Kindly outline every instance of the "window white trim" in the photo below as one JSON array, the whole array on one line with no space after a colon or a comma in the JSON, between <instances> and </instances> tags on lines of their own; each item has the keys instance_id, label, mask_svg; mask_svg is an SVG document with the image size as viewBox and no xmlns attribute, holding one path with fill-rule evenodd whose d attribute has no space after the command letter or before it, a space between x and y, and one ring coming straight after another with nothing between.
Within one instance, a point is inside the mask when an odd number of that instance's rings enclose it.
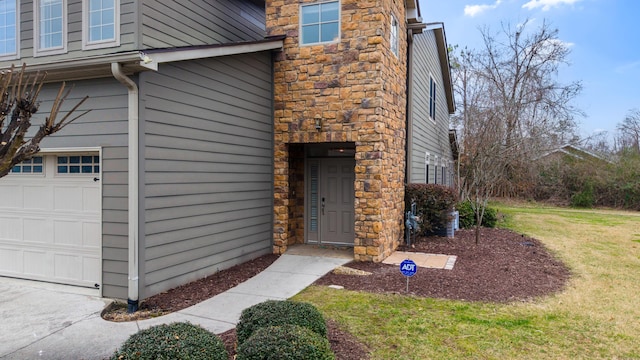
<instances>
[{"instance_id":1,"label":"window white trim","mask_svg":"<svg viewBox=\"0 0 640 360\"><path fill-rule=\"evenodd\" d=\"M434 184L438 184L438 163L439 157L437 156L435 156L434 161Z\"/></svg>"},{"instance_id":2,"label":"window white trim","mask_svg":"<svg viewBox=\"0 0 640 360\"><path fill-rule=\"evenodd\" d=\"M34 57L67 53L68 31L67 0L61 0L62 4L62 37L61 46L41 49L41 36L40 32L41 28L40 22L41 18L40 10L40 5L43 0L35 0L34 3Z\"/></svg>"},{"instance_id":3,"label":"window white trim","mask_svg":"<svg viewBox=\"0 0 640 360\"><path fill-rule=\"evenodd\" d=\"M429 152L425 152L425 183L428 184L429 182L429 172L430 154Z\"/></svg>"},{"instance_id":4,"label":"window white trim","mask_svg":"<svg viewBox=\"0 0 640 360\"><path fill-rule=\"evenodd\" d=\"M309 46L327 44L336 43L340 42L341 36L341 25L342 21L341 0L324 0L326 1L321 1L310 3L301 4L299 7L299 46ZM306 25L308 26L313 24L303 24L303 8L313 6L318 6L324 4L328 4L331 3L337 3L338 7L338 17L337 21L338 27L338 31L337 36L333 39L329 41L324 41L304 43L303 40L303 26ZM336 21L334 20L323 22L321 18L317 24L319 26L326 23L332 23Z\"/></svg>"},{"instance_id":5,"label":"window white trim","mask_svg":"<svg viewBox=\"0 0 640 360\"><path fill-rule=\"evenodd\" d=\"M391 15L390 38L390 47L391 51L394 55L399 56L399 35L398 37L399 25L398 21L396 18L392 13Z\"/></svg>"},{"instance_id":6,"label":"window white trim","mask_svg":"<svg viewBox=\"0 0 640 360\"><path fill-rule=\"evenodd\" d=\"M89 31L90 31L89 4L90 0L83 0L82 5L83 16L82 33L82 50L88 50L120 46L120 0L114 0L114 38L98 41L90 42Z\"/></svg>"},{"instance_id":7,"label":"window white trim","mask_svg":"<svg viewBox=\"0 0 640 360\"><path fill-rule=\"evenodd\" d=\"M17 0L15 0L15 10L16 8L15 15L15 48L13 52L0 53L0 61L5 60L12 60L20 58L19 54L20 46L20 2ZM12 0L6 0L8 2Z\"/></svg>"},{"instance_id":8,"label":"window white trim","mask_svg":"<svg viewBox=\"0 0 640 360\"><path fill-rule=\"evenodd\" d=\"M430 73L429 80L429 117L432 121L436 122L437 99L437 83L433 76Z\"/></svg>"}]
</instances>

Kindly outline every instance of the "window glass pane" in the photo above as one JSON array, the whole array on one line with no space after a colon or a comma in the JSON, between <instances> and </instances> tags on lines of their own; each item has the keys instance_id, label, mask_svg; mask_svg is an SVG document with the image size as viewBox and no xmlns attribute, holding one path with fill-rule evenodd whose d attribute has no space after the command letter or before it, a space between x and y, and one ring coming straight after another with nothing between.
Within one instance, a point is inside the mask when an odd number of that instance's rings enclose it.
<instances>
[{"instance_id":1,"label":"window glass pane","mask_svg":"<svg viewBox=\"0 0 640 360\"><path fill-rule=\"evenodd\" d=\"M68 170L67 166L58 166L58 173L64 174L68 173Z\"/></svg>"},{"instance_id":2,"label":"window glass pane","mask_svg":"<svg viewBox=\"0 0 640 360\"><path fill-rule=\"evenodd\" d=\"M43 162L43 158L41 157L34 157L32 160L34 164L42 164Z\"/></svg>"},{"instance_id":3,"label":"window glass pane","mask_svg":"<svg viewBox=\"0 0 640 360\"><path fill-rule=\"evenodd\" d=\"M82 156L82 160L81 160L83 164L91 164L93 161L93 156Z\"/></svg>"},{"instance_id":4,"label":"window glass pane","mask_svg":"<svg viewBox=\"0 0 640 360\"><path fill-rule=\"evenodd\" d=\"M17 165L12 168L12 172L19 173L21 172L21 167Z\"/></svg>"},{"instance_id":5,"label":"window glass pane","mask_svg":"<svg viewBox=\"0 0 640 360\"><path fill-rule=\"evenodd\" d=\"M80 166L79 166L73 165L75 166L69 166L69 173L80 173Z\"/></svg>"},{"instance_id":6,"label":"window glass pane","mask_svg":"<svg viewBox=\"0 0 640 360\"><path fill-rule=\"evenodd\" d=\"M90 0L90 11L93 11L101 9L102 5L102 0Z\"/></svg>"},{"instance_id":7,"label":"window glass pane","mask_svg":"<svg viewBox=\"0 0 640 360\"><path fill-rule=\"evenodd\" d=\"M22 168L22 172L27 173L31 173L32 171L32 167L29 165L23 165Z\"/></svg>"},{"instance_id":8,"label":"window glass pane","mask_svg":"<svg viewBox=\"0 0 640 360\"><path fill-rule=\"evenodd\" d=\"M16 53L16 0L0 0L0 54L9 54Z\"/></svg>"},{"instance_id":9,"label":"window glass pane","mask_svg":"<svg viewBox=\"0 0 640 360\"><path fill-rule=\"evenodd\" d=\"M40 165L35 165L37 166L33 166L33 172L36 173L42 173L43 171L43 167Z\"/></svg>"},{"instance_id":10,"label":"window glass pane","mask_svg":"<svg viewBox=\"0 0 640 360\"><path fill-rule=\"evenodd\" d=\"M336 22L334 23L330 23L322 24L321 27L321 42L327 42L337 40L339 32L338 23Z\"/></svg>"},{"instance_id":11,"label":"window glass pane","mask_svg":"<svg viewBox=\"0 0 640 360\"><path fill-rule=\"evenodd\" d=\"M313 5L309 6L303 6L302 9L302 24L306 24L317 23L320 21L319 12L319 6L317 5Z\"/></svg>"},{"instance_id":12,"label":"window glass pane","mask_svg":"<svg viewBox=\"0 0 640 360\"><path fill-rule=\"evenodd\" d=\"M95 173L99 173L100 171L100 167L96 165L95 167L94 165L94 168L93 172Z\"/></svg>"},{"instance_id":13,"label":"window glass pane","mask_svg":"<svg viewBox=\"0 0 640 360\"><path fill-rule=\"evenodd\" d=\"M302 43L304 44L315 43L319 42L319 26L317 25L311 25L309 26L304 26L302 30Z\"/></svg>"},{"instance_id":14,"label":"window glass pane","mask_svg":"<svg viewBox=\"0 0 640 360\"><path fill-rule=\"evenodd\" d=\"M88 165L83 165L81 168L82 173L92 173L92 166Z\"/></svg>"},{"instance_id":15,"label":"window glass pane","mask_svg":"<svg viewBox=\"0 0 640 360\"><path fill-rule=\"evenodd\" d=\"M68 157L64 156L59 156L57 159L57 163L60 164L67 164L68 162Z\"/></svg>"},{"instance_id":16,"label":"window glass pane","mask_svg":"<svg viewBox=\"0 0 640 360\"><path fill-rule=\"evenodd\" d=\"M105 40L112 39L115 37L114 33L114 29L113 25L106 25L102 27L102 39L100 40Z\"/></svg>"},{"instance_id":17,"label":"window glass pane","mask_svg":"<svg viewBox=\"0 0 640 360\"><path fill-rule=\"evenodd\" d=\"M114 22L114 14L113 10L105 10L103 11L102 12L102 24L113 24Z\"/></svg>"},{"instance_id":18,"label":"window glass pane","mask_svg":"<svg viewBox=\"0 0 640 360\"><path fill-rule=\"evenodd\" d=\"M322 22L333 21L337 21L339 18L339 3L337 2L331 2L329 3L325 3L320 6L322 6L321 11L321 20Z\"/></svg>"},{"instance_id":19,"label":"window glass pane","mask_svg":"<svg viewBox=\"0 0 640 360\"><path fill-rule=\"evenodd\" d=\"M70 156L69 159L69 163L74 164L79 164L80 162L80 156Z\"/></svg>"}]
</instances>

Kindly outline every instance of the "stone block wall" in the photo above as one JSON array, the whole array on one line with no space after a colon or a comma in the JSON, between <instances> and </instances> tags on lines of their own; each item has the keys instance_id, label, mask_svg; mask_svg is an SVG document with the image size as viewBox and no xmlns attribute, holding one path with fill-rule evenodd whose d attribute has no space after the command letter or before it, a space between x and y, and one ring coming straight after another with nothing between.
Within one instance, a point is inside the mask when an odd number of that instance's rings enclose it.
<instances>
[{"instance_id":1,"label":"stone block wall","mask_svg":"<svg viewBox=\"0 0 640 360\"><path fill-rule=\"evenodd\" d=\"M405 164L406 80L406 33L404 0L341 0L341 36L339 42L309 46L299 46L300 4L317 2L312 0L266 0L267 30L269 35L286 35L283 51L276 55L274 67L275 170L274 195L274 252L282 254L288 245L303 241L304 232L303 211L300 195L304 190L300 180L300 172L305 170L300 164L300 149L291 144L331 142L355 142L355 231L354 258L363 261L381 261L396 248L403 233L403 207ZM399 52L397 56L392 53L390 44L391 14L399 21ZM316 121L321 121L321 130L316 129Z\"/></svg>"}]
</instances>

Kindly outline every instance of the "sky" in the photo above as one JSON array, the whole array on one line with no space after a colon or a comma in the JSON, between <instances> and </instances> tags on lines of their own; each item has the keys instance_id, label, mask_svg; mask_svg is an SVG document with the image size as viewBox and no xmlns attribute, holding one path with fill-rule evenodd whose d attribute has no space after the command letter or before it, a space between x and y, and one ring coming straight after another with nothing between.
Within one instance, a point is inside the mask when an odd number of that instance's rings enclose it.
<instances>
[{"instance_id":1,"label":"sky","mask_svg":"<svg viewBox=\"0 0 640 360\"><path fill-rule=\"evenodd\" d=\"M615 133L616 125L622 121L631 109L640 108L640 16L640 1L636 0L419 0L423 22L444 22L445 30L448 44L480 50L482 45L479 29L488 25L492 32L499 32L502 23L519 24L528 19L534 27L539 27L544 19L559 30L559 39L570 46L569 65L560 69L559 81L565 83L581 81L584 89L573 103L587 115L577 118L580 136L584 138L602 131L607 131L611 137Z\"/></svg>"}]
</instances>

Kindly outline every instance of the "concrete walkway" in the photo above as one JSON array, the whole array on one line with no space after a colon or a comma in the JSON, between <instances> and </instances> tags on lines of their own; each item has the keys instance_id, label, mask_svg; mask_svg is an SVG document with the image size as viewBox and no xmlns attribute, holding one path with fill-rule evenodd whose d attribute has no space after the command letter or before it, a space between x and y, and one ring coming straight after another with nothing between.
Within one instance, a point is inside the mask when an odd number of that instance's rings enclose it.
<instances>
[{"instance_id":1,"label":"concrete walkway","mask_svg":"<svg viewBox=\"0 0 640 360\"><path fill-rule=\"evenodd\" d=\"M103 320L99 315L108 301L92 296L66 292L63 287L41 288L37 283L0 278L0 359L106 359L133 333L158 324L185 321L200 325L215 333L221 333L235 327L242 310L250 306L270 299L283 300L293 296L336 267L351 261L348 256L333 257L311 255L296 255L284 254L264 271L240 285L201 303L166 316L133 322L115 323Z\"/></svg>"}]
</instances>

